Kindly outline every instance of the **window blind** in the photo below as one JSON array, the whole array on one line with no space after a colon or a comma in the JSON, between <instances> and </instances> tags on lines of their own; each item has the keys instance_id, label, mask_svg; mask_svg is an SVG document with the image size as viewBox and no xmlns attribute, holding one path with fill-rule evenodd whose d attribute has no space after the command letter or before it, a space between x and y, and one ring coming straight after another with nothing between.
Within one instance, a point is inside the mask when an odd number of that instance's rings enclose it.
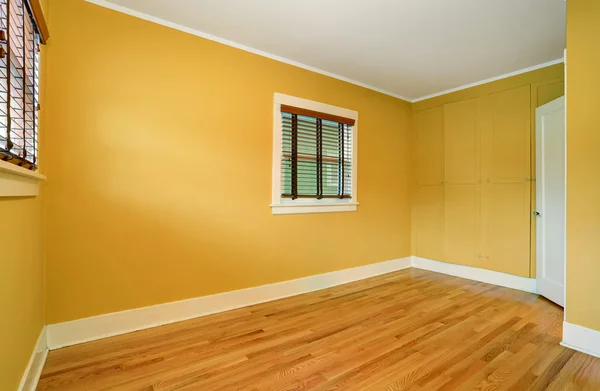
<instances>
[{"instance_id":1,"label":"window blind","mask_svg":"<svg viewBox=\"0 0 600 391\"><path fill-rule=\"evenodd\" d=\"M282 179L281 197L295 199L302 198L314 198L318 199L329 198L347 199L352 197L352 131L355 121L351 119L294 107L281 105L282 133L281 175Z\"/></svg>"},{"instance_id":2,"label":"window blind","mask_svg":"<svg viewBox=\"0 0 600 391\"><path fill-rule=\"evenodd\" d=\"M0 0L0 159L12 162L29 169L36 169L38 164L39 84L39 54L40 34L29 2L25 0Z\"/></svg>"}]
</instances>

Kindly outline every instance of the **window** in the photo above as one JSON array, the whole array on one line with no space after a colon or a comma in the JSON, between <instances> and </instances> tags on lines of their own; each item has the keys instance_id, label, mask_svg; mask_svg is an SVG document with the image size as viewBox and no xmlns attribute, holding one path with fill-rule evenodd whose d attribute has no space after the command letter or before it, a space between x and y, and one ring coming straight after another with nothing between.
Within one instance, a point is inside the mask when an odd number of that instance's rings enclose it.
<instances>
[{"instance_id":1,"label":"window","mask_svg":"<svg viewBox=\"0 0 600 391\"><path fill-rule=\"evenodd\" d=\"M275 93L274 116L273 185L273 196L272 209L274 214L309 213L355 211L358 204L356 200L356 139L358 114L354 111L325 104Z\"/></svg>"},{"instance_id":2,"label":"window","mask_svg":"<svg viewBox=\"0 0 600 391\"><path fill-rule=\"evenodd\" d=\"M39 75L40 43L48 38L47 28L43 19L39 0L0 0L0 160L11 162L28 169L35 170L38 164L38 145Z\"/></svg>"}]
</instances>

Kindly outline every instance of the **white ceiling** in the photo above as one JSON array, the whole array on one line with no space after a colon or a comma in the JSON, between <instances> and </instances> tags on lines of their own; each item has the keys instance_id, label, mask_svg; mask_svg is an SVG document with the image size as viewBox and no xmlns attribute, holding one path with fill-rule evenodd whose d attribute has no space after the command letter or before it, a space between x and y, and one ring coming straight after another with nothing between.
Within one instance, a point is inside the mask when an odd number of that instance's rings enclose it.
<instances>
[{"instance_id":1,"label":"white ceiling","mask_svg":"<svg viewBox=\"0 0 600 391\"><path fill-rule=\"evenodd\" d=\"M417 100L452 89L550 62L562 58L565 45L565 0L167 0L88 0L92 2L129 13L251 51L272 57L409 100Z\"/></svg>"}]
</instances>

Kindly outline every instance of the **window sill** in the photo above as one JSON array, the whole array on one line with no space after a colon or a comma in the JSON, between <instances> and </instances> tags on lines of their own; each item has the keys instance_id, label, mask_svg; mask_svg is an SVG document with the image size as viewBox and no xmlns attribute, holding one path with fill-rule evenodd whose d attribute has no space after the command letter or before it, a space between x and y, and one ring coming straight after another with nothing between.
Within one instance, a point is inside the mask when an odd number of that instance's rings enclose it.
<instances>
[{"instance_id":1,"label":"window sill","mask_svg":"<svg viewBox=\"0 0 600 391\"><path fill-rule=\"evenodd\" d=\"M271 204L272 212L273 215L290 214L303 214L320 213L343 212L353 212L357 210L358 202L341 202L337 203L333 202L328 203L307 202L303 203L289 203Z\"/></svg>"},{"instance_id":2,"label":"window sill","mask_svg":"<svg viewBox=\"0 0 600 391\"><path fill-rule=\"evenodd\" d=\"M32 171L4 161L0 161L0 197L20 197L35 196L39 195L39 183L47 178L38 172Z\"/></svg>"}]
</instances>

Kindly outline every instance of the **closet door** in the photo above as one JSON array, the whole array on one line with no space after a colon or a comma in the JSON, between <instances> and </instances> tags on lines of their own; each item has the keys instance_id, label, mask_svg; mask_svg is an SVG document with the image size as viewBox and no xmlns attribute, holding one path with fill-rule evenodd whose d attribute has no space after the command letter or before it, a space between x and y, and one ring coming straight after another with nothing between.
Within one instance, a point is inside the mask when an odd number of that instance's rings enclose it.
<instances>
[{"instance_id":1,"label":"closet door","mask_svg":"<svg viewBox=\"0 0 600 391\"><path fill-rule=\"evenodd\" d=\"M443 173L444 156L443 145L443 107L439 107L418 112L415 117L415 126L417 133L417 168L416 221L416 256L437 260L443 260L443 246L444 214L443 210L444 202Z\"/></svg>"},{"instance_id":2,"label":"closet door","mask_svg":"<svg viewBox=\"0 0 600 391\"><path fill-rule=\"evenodd\" d=\"M417 185L441 185L443 181L443 167L444 163L443 150L443 107L436 107L436 108L425 110L417 113L415 117L417 133Z\"/></svg>"},{"instance_id":3,"label":"closet door","mask_svg":"<svg viewBox=\"0 0 600 391\"><path fill-rule=\"evenodd\" d=\"M417 203L417 220L416 224L417 234L417 256L434 260L443 261L444 211L444 190L443 185L431 185L427 186L418 186Z\"/></svg>"},{"instance_id":4,"label":"closet door","mask_svg":"<svg viewBox=\"0 0 600 391\"><path fill-rule=\"evenodd\" d=\"M482 190L482 250L485 261L492 270L528 277L530 261L530 87L525 86L487 96L482 107L483 130L482 137L482 173L483 177Z\"/></svg>"},{"instance_id":5,"label":"closet door","mask_svg":"<svg viewBox=\"0 0 600 391\"><path fill-rule=\"evenodd\" d=\"M444 201L444 261L476 267L486 267L480 260L480 238L481 234L480 211L480 135L477 117L479 99L472 99L444 106L444 138L445 184Z\"/></svg>"}]
</instances>

